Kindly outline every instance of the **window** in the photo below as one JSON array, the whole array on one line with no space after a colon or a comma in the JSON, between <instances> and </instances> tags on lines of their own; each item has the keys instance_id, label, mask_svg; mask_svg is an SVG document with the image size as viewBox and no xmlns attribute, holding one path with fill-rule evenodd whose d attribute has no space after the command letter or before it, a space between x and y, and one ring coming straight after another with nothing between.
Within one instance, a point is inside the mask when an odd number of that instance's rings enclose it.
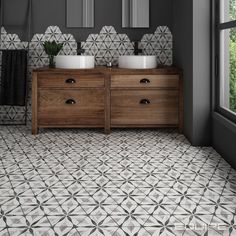
<instances>
[{"instance_id":1,"label":"window","mask_svg":"<svg viewBox=\"0 0 236 236\"><path fill-rule=\"evenodd\" d=\"M221 113L229 118L236 120L236 0L217 0L217 17L218 19L216 35L217 41L216 39L217 53L219 60L219 65L217 97L217 110Z\"/></svg>"}]
</instances>

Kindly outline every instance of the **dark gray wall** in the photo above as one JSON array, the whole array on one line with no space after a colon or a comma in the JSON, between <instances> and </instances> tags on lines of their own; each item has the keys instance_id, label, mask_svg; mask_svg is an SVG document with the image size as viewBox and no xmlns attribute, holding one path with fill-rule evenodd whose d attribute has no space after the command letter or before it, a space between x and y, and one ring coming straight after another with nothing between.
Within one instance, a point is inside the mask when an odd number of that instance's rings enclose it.
<instances>
[{"instance_id":1,"label":"dark gray wall","mask_svg":"<svg viewBox=\"0 0 236 236\"><path fill-rule=\"evenodd\" d=\"M210 26L211 14L211 0L193 0L193 143L197 145L211 145L211 46L210 42L211 36Z\"/></svg>"},{"instance_id":2,"label":"dark gray wall","mask_svg":"<svg viewBox=\"0 0 236 236\"><path fill-rule=\"evenodd\" d=\"M213 132L212 136L213 142L213 146L225 159L227 161L236 169L236 125L220 115L214 112L213 117Z\"/></svg>"},{"instance_id":3,"label":"dark gray wall","mask_svg":"<svg viewBox=\"0 0 236 236\"><path fill-rule=\"evenodd\" d=\"M173 1L173 24L174 46L174 63L178 66L183 69L184 77L184 132L192 144L197 146L210 145L211 143L211 105L210 60L210 0L179 0L177 1Z\"/></svg>"},{"instance_id":4,"label":"dark gray wall","mask_svg":"<svg viewBox=\"0 0 236 236\"><path fill-rule=\"evenodd\" d=\"M98 33L104 25L113 25L119 33L126 33L133 40L141 39L142 35L149 32L153 33L158 25L166 25L172 28L172 0L150 0L150 29L122 29L122 0L95 0L95 27L90 29L77 28L75 29L69 29L65 27L66 11L65 7L66 5L66 0L35 0L33 3L33 33L44 33L46 29L49 25L58 25L64 33L72 33L78 41L86 40L86 39L90 33ZM4 10L5 14L5 23L7 24L16 22L19 23L24 21L24 17L26 12L27 0L4 0L5 4ZM12 28L6 27L9 32L18 32L19 35L25 39L27 38L23 30L18 31Z\"/></svg>"},{"instance_id":5,"label":"dark gray wall","mask_svg":"<svg viewBox=\"0 0 236 236\"><path fill-rule=\"evenodd\" d=\"M184 132L188 139L192 141L193 133L193 129L192 125L193 121L193 82L192 78L193 68L193 34L192 35L193 29L192 30L193 22L193 5L192 1L188 0L179 0L177 1L173 0L173 30L174 52L174 64L183 69L184 89Z\"/></svg>"}]
</instances>

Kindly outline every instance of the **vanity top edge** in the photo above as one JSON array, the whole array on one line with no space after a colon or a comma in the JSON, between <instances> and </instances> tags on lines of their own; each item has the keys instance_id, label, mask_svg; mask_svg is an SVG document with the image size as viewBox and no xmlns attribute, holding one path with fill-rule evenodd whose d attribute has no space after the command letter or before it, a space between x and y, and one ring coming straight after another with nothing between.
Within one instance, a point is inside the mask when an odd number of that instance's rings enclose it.
<instances>
[{"instance_id":1,"label":"vanity top edge","mask_svg":"<svg viewBox=\"0 0 236 236\"><path fill-rule=\"evenodd\" d=\"M84 72L88 73L89 71L93 73L104 73L113 74L140 73L151 73L149 74L156 73L161 73L159 74L166 73L182 73L182 71L180 68L173 66L165 66L159 67L152 69L128 69L120 68L115 66L110 68L105 66L95 66L97 67L86 69L68 69L54 68L44 67L33 69L33 72L46 72L65 73L65 72L74 73L79 72L86 73Z\"/></svg>"}]
</instances>

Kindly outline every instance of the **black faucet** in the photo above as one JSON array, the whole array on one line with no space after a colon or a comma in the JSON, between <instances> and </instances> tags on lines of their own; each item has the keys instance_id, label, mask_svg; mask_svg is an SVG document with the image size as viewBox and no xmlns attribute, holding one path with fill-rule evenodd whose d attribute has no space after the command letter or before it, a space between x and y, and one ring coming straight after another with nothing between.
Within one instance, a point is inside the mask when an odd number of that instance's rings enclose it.
<instances>
[{"instance_id":1,"label":"black faucet","mask_svg":"<svg viewBox=\"0 0 236 236\"><path fill-rule=\"evenodd\" d=\"M142 53L142 49L139 49L139 43L140 42L136 41L134 43L134 55L139 55L137 54Z\"/></svg>"},{"instance_id":2,"label":"black faucet","mask_svg":"<svg viewBox=\"0 0 236 236\"><path fill-rule=\"evenodd\" d=\"M84 53L85 51L86 50L82 49L81 42L77 42L77 55L80 55Z\"/></svg>"}]
</instances>

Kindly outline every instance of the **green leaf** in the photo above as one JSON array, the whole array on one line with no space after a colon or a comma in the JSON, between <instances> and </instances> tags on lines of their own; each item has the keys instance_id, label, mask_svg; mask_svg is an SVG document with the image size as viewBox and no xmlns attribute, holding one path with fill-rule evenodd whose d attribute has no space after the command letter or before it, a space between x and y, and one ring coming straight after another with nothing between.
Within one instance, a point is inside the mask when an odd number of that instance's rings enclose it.
<instances>
[{"instance_id":1,"label":"green leaf","mask_svg":"<svg viewBox=\"0 0 236 236\"><path fill-rule=\"evenodd\" d=\"M55 56L58 55L58 54L63 47L63 43L57 43L54 41L50 42L52 41L45 41L43 44L44 49L47 55Z\"/></svg>"}]
</instances>

